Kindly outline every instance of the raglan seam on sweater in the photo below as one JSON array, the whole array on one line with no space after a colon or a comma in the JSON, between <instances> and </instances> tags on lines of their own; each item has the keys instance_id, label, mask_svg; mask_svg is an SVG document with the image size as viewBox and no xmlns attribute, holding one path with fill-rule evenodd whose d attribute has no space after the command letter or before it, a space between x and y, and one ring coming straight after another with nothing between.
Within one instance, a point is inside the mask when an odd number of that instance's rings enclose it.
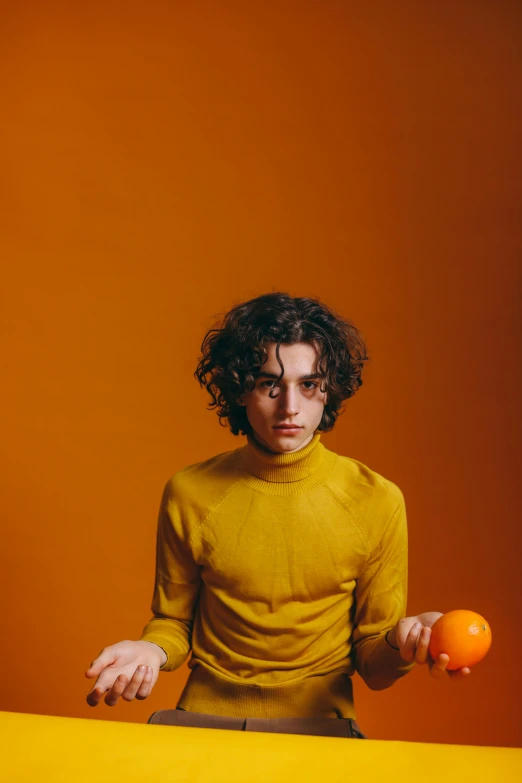
<instances>
[{"instance_id":1,"label":"raglan seam on sweater","mask_svg":"<svg viewBox=\"0 0 522 783\"><path fill-rule=\"evenodd\" d=\"M241 479L239 477L232 485L228 487L215 503L216 504L210 506L202 516L198 519L198 523L196 531L192 532L189 538L189 543L192 547L194 536L198 535L199 539L199 550L202 555L203 553L203 526L208 519L226 500L232 492L236 489L237 485L241 483Z\"/></svg>"},{"instance_id":2,"label":"raglan seam on sweater","mask_svg":"<svg viewBox=\"0 0 522 783\"><path fill-rule=\"evenodd\" d=\"M358 515L354 512L352 508L345 503L337 494L332 484L326 483L324 485L338 504L345 512L349 514L354 527L360 536L362 542L368 550L368 555L366 562L370 559L373 549L366 535L364 534L360 525L361 521Z\"/></svg>"},{"instance_id":3,"label":"raglan seam on sweater","mask_svg":"<svg viewBox=\"0 0 522 783\"><path fill-rule=\"evenodd\" d=\"M370 556L367 561L368 562L371 558L382 540L387 532L400 509L400 501L392 514L389 521L384 530L381 537L377 543L372 551ZM368 595L373 597L374 593L370 590ZM377 573L379 573L382 568L382 563L379 570ZM394 566L395 570L399 571L396 566ZM394 588L398 583L394 583Z\"/></svg>"}]
</instances>

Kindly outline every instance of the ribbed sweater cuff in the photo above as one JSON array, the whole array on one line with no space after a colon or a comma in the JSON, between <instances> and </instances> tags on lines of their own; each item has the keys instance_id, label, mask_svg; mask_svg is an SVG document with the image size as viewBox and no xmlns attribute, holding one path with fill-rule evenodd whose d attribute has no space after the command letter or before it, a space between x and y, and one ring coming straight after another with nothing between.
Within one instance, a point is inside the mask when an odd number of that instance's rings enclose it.
<instances>
[{"instance_id":1,"label":"ribbed sweater cuff","mask_svg":"<svg viewBox=\"0 0 522 783\"><path fill-rule=\"evenodd\" d=\"M358 650L356 669L369 687L378 689L387 687L410 672L415 666L415 662L407 662L401 657L400 652L389 644L385 634L370 641L362 648Z\"/></svg>"},{"instance_id":2,"label":"ribbed sweater cuff","mask_svg":"<svg viewBox=\"0 0 522 783\"><path fill-rule=\"evenodd\" d=\"M164 635L152 632L147 632L140 637L139 641L145 641L154 643L164 650L167 656L167 660L164 665L159 669L162 671L172 671L180 667L186 659L188 654L186 650L182 650L176 643L168 639L166 639Z\"/></svg>"}]
</instances>

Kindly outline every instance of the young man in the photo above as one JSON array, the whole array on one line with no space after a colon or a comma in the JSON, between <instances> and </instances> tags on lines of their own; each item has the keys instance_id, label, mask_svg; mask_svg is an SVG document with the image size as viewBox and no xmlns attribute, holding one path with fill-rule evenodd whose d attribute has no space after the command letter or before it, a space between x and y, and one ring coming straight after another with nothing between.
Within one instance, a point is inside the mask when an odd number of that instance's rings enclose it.
<instances>
[{"instance_id":1,"label":"young man","mask_svg":"<svg viewBox=\"0 0 522 783\"><path fill-rule=\"evenodd\" d=\"M356 670L372 690L386 689L418 664L427 664L434 678L446 675L447 654L433 662L427 653L431 629L440 611L406 617L408 547L405 502L400 488L357 460L329 451L321 441L321 433L332 430L343 402L359 389L366 350L359 332L317 300L273 292L236 306L226 315L221 327L207 332L195 377L209 391L220 420L226 419L233 435L245 434L247 444L179 470L166 484L159 511L153 616L138 641L122 641L105 648L85 674L97 680L86 700L94 707L105 696L106 705L148 697L161 671L177 670L191 652L189 677L176 709L224 719L329 718L355 719L351 677ZM469 675L469 668L447 673L455 679Z\"/></svg>"}]
</instances>

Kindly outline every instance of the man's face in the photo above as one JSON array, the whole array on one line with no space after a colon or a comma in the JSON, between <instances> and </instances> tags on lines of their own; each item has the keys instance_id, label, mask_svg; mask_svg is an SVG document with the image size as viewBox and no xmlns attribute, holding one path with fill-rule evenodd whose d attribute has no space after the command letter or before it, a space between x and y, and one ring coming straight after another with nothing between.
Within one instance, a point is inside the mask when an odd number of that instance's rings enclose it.
<instances>
[{"instance_id":1,"label":"man's face","mask_svg":"<svg viewBox=\"0 0 522 783\"><path fill-rule=\"evenodd\" d=\"M275 353L276 342L266 345L268 359L262 366L254 389L244 394L241 399L245 406L248 419L253 431L253 438L272 452L285 453L296 451L307 445L312 439L321 420L327 395L320 391L321 380L317 374L317 362L320 354L315 346L307 343L297 343L292 345L280 344L279 355L284 367L284 374L280 382L276 385L276 381L281 372ZM282 424L297 425L298 429L288 430L277 427ZM273 399L268 395L272 389L275 389Z\"/></svg>"}]
</instances>

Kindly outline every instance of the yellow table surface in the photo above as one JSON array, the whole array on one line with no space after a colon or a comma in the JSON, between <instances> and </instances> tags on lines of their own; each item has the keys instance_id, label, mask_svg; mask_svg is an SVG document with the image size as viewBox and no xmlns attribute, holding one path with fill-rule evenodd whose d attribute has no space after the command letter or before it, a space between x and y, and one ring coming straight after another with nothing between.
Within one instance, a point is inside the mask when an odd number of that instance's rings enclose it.
<instances>
[{"instance_id":1,"label":"yellow table surface","mask_svg":"<svg viewBox=\"0 0 522 783\"><path fill-rule=\"evenodd\" d=\"M276 783L280 781L319 781L326 783L349 783L353 781L393 781L421 783L485 782L522 781L522 749L511 748L338 738L168 726L50 716L0 711L0 735L2 747L0 780L5 781L67 781L72 783L158 780L162 783L173 781L180 783Z\"/></svg>"}]
</instances>

